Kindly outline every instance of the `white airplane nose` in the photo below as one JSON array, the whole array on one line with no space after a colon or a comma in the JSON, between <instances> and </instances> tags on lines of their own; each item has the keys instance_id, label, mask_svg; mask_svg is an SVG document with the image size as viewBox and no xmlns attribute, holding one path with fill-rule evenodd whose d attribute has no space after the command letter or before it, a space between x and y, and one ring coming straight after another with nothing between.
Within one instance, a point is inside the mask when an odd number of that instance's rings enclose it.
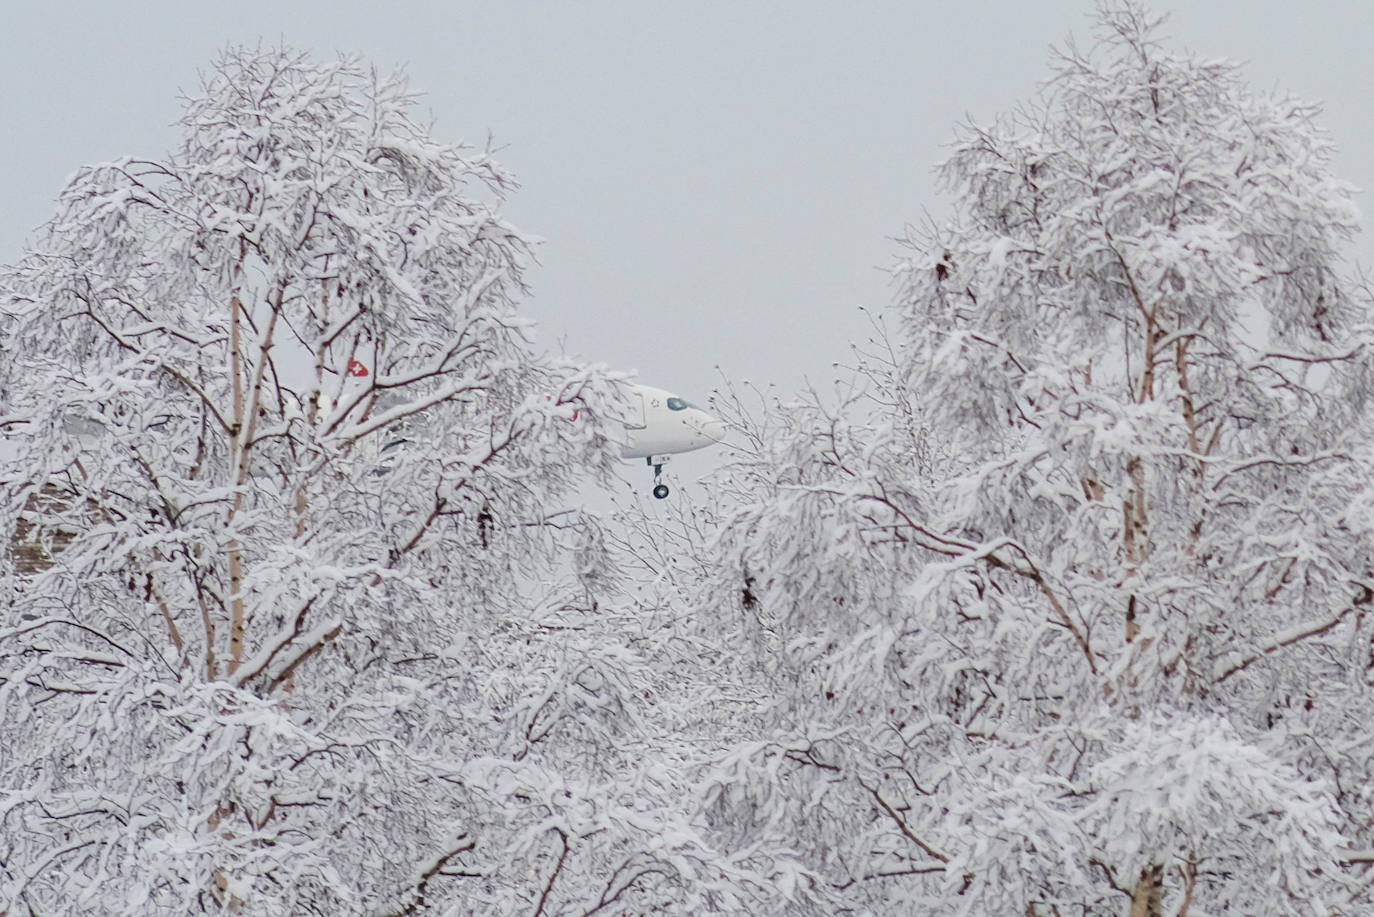
<instances>
[{"instance_id":1,"label":"white airplane nose","mask_svg":"<svg viewBox=\"0 0 1374 917\"><path fill-rule=\"evenodd\" d=\"M704 411L699 410L699 416L695 425L698 431L712 442L719 442L723 440L726 434L726 428L724 423Z\"/></svg>"}]
</instances>

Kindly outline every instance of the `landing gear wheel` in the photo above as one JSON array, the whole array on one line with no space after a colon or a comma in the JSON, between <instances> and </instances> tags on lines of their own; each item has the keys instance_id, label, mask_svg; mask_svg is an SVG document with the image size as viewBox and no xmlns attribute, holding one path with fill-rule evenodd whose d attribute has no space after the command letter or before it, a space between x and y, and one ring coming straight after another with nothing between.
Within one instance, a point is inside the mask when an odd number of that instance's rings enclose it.
<instances>
[{"instance_id":1,"label":"landing gear wheel","mask_svg":"<svg viewBox=\"0 0 1374 917\"><path fill-rule=\"evenodd\" d=\"M669 489L667 485L663 484L657 484L652 491L654 497L658 499L665 499L669 494Z\"/></svg>"}]
</instances>

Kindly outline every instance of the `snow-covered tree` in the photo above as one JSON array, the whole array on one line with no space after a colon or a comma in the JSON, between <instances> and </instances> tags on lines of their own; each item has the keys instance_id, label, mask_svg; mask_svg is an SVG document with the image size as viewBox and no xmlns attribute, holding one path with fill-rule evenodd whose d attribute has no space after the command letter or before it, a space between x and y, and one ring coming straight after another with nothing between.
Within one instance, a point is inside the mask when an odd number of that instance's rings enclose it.
<instances>
[{"instance_id":1,"label":"snow-covered tree","mask_svg":"<svg viewBox=\"0 0 1374 917\"><path fill-rule=\"evenodd\" d=\"M623 380L602 370L540 356L515 310L528 243L498 212L512 179L486 153L438 142L410 116L414 98L402 79L372 74L351 59L325 65L288 50L229 50L185 108L182 144L164 160L126 159L83 169L69 182L39 248L0 276L0 474L7 553L0 563L0 914L610 913L694 900L735 873L656 806L679 812L678 789L645 752L656 724L640 722L652 666L625 639L602 530L567 506L616 459Z\"/></svg>"},{"instance_id":2,"label":"snow-covered tree","mask_svg":"<svg viewBox=\"0 0 1374 917\"><path fill-rule=\"evenodd\" d=\"M1102 7L1093 49L1065 48L1039 95L1009 117L961 132L942 173L954 197L954 217L909 239L890 325L837 405L812 397L740 422L757 431L721 482L716 504L738 503L720 523L714 577L701 608L753 659L760 702L739 707L761 730L702 768L723 846L788 838L809 878L777 912L1086 915L1366 913L1374 904L1374 726L1374 588L1370 398L1374 385L1368 294L1340 276L1340 250L1356 227L1350 189L1329 173L1331 146L1307 103L1248 90L1232 64L1174 53L1159 40L1159 18L1131 2Z\"/></svg>"}]
</instances>

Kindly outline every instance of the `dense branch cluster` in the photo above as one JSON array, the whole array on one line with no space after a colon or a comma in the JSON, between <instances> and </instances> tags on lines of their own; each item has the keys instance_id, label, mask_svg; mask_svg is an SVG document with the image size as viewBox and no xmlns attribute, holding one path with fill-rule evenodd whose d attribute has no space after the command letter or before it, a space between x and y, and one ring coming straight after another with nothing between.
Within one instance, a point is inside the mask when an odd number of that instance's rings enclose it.
<instances>
[{"instance_id":1,"label":"dense branch cluster","mask_svg":"<svg viewBox=\"0 0 1374 917\"><path fill-rule=\"evenodd\" d=\"M403 912L459 876L497 911L530 889L491 877L522 860L533 873L547 846L524 834L550 813L540 804L551 783L566 784L559 805L575 806L616 768L561 770L540 754L531 694L574 709L614 705L624 666L609 667L604 644L542 639L551 628L581 628L570 562L586 528L562 498L614 459L622 381L600 369L540 357L514 307L528 245L497 209L512 180L485 154L435 142L408 114L413 98L400 80L379 78L347 60L322 66L290 51L232 51L185 110L183 145L164 162L126 160L83 169L65 190L43 246L4 275L2 375L6 533L18 546L5 570L0 686L6 754L0 757L0 911L182 913L222 907L241 913ZM546 735L567 712L558 708L536 725Z\"/></svg>"},{"instance_id":2,"label":"dense branch cluster","mask_svg":"<svg viewBox=\"0 0 1374 917\"><path fill-rule=\"evenodd\" d=\"M736 399L737 423L759 431L717 483L716 505L733 507L719 523L711 601L739 609L739 645L756 647L762 733L736 791L814 874L812 910L989 914L1359 913L1370 907L1364 852L1374 847L1370 737L1359 713L1374 701L1372 661L1368 292L1339 277L1340 248L1356 229L1350 188L1329 175L1330 144L1313 124L1314 109L1289 98L1252 95L1229 64L1174 55L1159 42L1155 18L1131 4L1103 11L1095 50L1064 49L1041 96L1001 122L963 130L941 172L956 200L955 218L912 236L898 272L898 300L837 400L812 397L779 407Z\"/></svg>"}]
</instances>

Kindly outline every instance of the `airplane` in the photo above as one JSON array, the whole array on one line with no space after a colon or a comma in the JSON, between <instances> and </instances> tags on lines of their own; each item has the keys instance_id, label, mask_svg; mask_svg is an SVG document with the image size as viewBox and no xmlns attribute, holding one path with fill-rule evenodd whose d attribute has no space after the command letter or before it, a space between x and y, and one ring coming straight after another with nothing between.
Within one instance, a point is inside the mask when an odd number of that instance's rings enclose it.
<instances>
[{"instance_id":1,"label":"airplane","mask_svg":"<svg viewBox=\"0 0 1374 917\"><path fill-rule=\"evenodd\" d=\"M725 436L725 425L707 412L680 397L658 388L637 384L631 386L630 405L624 421L629 438L621 453L623 459L644 458L654 471L653 497L665 499L671 491L661 480L662 467L672 455L696 450L720 442ZM399 449L407 443L406 430L412 421L403 421L388 430L386 439L380 447L380 455L384 464L389 463ZM368 369L355 360L350 362L348 372L350 376L361 377L368 375Z\"/></svg>"},{"instance_id":2,"label":"airplane","mask_svg":"<svg viewBox=\"0 0 1374 917\"><path fill-rule=\"evenodd\" d=\"M725 436L725 425L707 412L685 400L662 389L637 384L632 386L630 412L626 419L629 441L622 451L622 459L644 458L654 471L653 497L665 499L669 493L669 487L661 481L662 465L668 461L671 455L692 451L720 442Z\"/></svg>"}]
</instances>

